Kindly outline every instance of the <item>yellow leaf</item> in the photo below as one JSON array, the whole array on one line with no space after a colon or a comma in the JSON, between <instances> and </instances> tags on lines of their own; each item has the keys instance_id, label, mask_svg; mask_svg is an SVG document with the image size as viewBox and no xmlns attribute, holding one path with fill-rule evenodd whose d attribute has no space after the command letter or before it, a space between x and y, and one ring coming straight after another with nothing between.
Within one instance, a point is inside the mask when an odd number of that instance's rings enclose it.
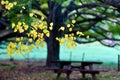
<instances>
[{"instance_id":1,"label":"yellow leaf","mask_svg":"<svg viewBox=\"0 0 120 80\"><path fill-rule=\"evenodd\" d=\"M28 30L28 25L24 25L24 29L27 30Z\"/></svg>"},{"instance_id":2,"label":"yellow leaf","mask_svg":"<svg viewBox=\"0 0 120 80\"><path fill-rule=\"evenodd\" d=\"M70 33L72 30L72 28L69 28Z\"/></svg>"},{"instance_id":3,"label":"yellow leaf","mask_svg":"<svg viewBox=\"0 0 120 80\"><path fill-rule=\"evenodd\" d=\"M23 37L19 38L22 40L23 40Z\"/></svg>"},{"instance_id":4,"label":"yellow leaf","mask_svg":"<svg viewBox=\"0 0 120 80\"><path fill-rule=\"evenodd\" d=\"M18 42L18 45L21 46L23 44L20 42Z\"/></svg>"},{"instance_id":5,"label":"yellow leaf","mask_svg":"<svg viewBox=\"0 0 120 80\"><path fill-rule=\"evenodd\" d=\"M75 24L76 22L76 20L72 20L72 23Z\"/></svg>"},{"instance_id":6,"label":"yellow leaf","mask_svg":"<svg viewBox=\"0 0 120 80\"><path fill-rule=\"evenodd\" d=\"M3 5L7 3L3 0L1 2L2 6Z\"/></svg>"},{"instance_id":7,"label":"yellow leaf","mask_svg":"<svg viewBox=\"0 0 120 80\"><path fill-rule=\"evenodd\" d=\"M70 42L67 42L66 47L69 48L70 48L70 44L71 46Z\"/></svg>"},{"instance_id":8,"label":"yellow leaf","mask_svg":"<svg viewBox=\"0 0 120 80\"><path fill-rule=\"evenodd\" d=\"M14 32L17 32L17 29L15 27Z\"/></svg>"},{"instance_id":9,"label":"yellow leaf","mask_svg":"<svg viewBox=\"0 0 120 80\"><path fill-rule=\"evenodd\" d=\"M65 34L65 38L68 38L68 36L69 35Z\"/></svg>"},{"instance_id":10,"label":"yellow leaf","mask_svg":"<svg viewBox=\"0 0 120 80\"><path fill-rule=\"evenodd\" d=\"M15 23L12 23L12 28L16 27L15 26Z\"/></svg>"},{"instance_id":11,"label":"yellow leaf","mask_svg":"<svg viewBox=\"0 0 120 80\"><path fill-rule=\"evenodd\" d=\"M16 38L16 41L20 41L20 38Z\"/></svg>"},{"instance_id":12,"label":"yellow leaf","mask_svg":"<svg viewBox=\"0 0 120 80\"><path fill-rule=\"evenodd\" d=\"M52 23L51 21L50 26L53 26L53 22Z\"/></svg>"},{"instance_id":13,"label":"yellow leaf","mask_svg":"<svg viewBox=\"0 0 120 80\"><path fill-rule=\"evenodd\" d=\"M20 22L18 22L18 26L21 26L23 24Z\"/></svg>"},{"instance_id":14,"label":"yellow leaf","mask_svg":"<svg viewBox=\"0 0 120 80\"><path fill-rule=\"evenodd\" d=\"M45 34L49 32L46 28L45 30L44 28L43 33L45 33Z\"/></svg>"},{"instance_id":15,"label":"yellow leaf","mask_svg":"<svg viewBox=\"0 0 120 80\"><path fill-rule=\"evenodd\" d=\"M61 38L60 42L62 43L66 40L64 38Z\"/></svg>"},{"instance_id":16,"label":"yellow leaf","mask_svg":"<svg viewBox=\"0 0 120 80\"><path fill-rule=\"evenodd\" d=\"M59 31L60 30L64 31L65 29L65 27L61 26L63 27L60 27Z\"/></svg>"},{"instance_id":17,"label":"yellow leaf","mask_svg":"<svg viewBox=\"0 0 120 80\"><path fill-rule=\"evenodd\" d=\"M49 31L47 34L46 32L46 36L49 37L50 35Z\"/></svg>"},{"instance_id":18,"label":"yellow leaf","mask_svg":"<svg viewBox=\"0 0 120 80\"><path fill-rule=\"evenodd\" d=\"M20 28L19 31L21 33L25 32L24 31L24 29Z\"/></svg>"},{"instance_id":19,"label":"yellow leaf","mask_svg":"<svg viewBox=\"0 0 120 80\"><path fill-rule=\"evenodd\" d=\"M54 27L50 26L49 29L52 30L53 28Z\"/></svg>"},{"instance_id":20,"label":"yellow leaf","mask_svg":"<svg viewBox=\"0 0 120 80\"><path fill-rule=\"evenodd\" d=\"M17 2L13 2L14 5L17 5Z\"/></svg>"},{"instance_id":21,"label":"yellow leaf","mask_svg":"<svg viewBox=\"0 0 120 80\"><path fill-rule=\"evenodd\" d=\"M76 46L75 42L72 43L72 48L75 48Z\"/></svg>"},{"instance_id":22,"label":"yellow leaf","mask_svg":"<svg viewBox=\"0 0 120 80\"><path fill-rule=\"evenodd\" d=\"M57 38L56 36L56 40L59 40L58 36Z\"/></svg>"},{"instance_id":23,"label":"yellow leaf","mask_svg":"<svg viewBox=\"0 0 120 80\"><path fill-rule=\"evenodd\" d=\"M42 15L41 20L44 20L44 17Z\"/></svg>"},{"instance_id":24,"label":"yellow leaf","mask_svg":"<svg viewBox=\"0 0 120 80\"><path fill-rule=\"evenodd\" d=\"M34 13L30 13L29 16L32 17L33 17Z\"/></svg>"},{"instance_id":25,"label":"yellow leaf","mask_svg":"<svg viewBox=\"0 0 120 80\"><path fill-rule=\"evenodd\" d=\"M70 26L70 24L67 24L68 29Z\"/></svg>"},{"instance_id":26,"label":"yellow leaf","mask_svg":"<svg viewBox=\"0 0 120 80\"><path fill-rule=\"evenodd\" d=\"M33 41L31 37L29 40L29 42L32 42Z\"/></svg>"},{"instance_id":27,"label":"yellow leaf","mask_svg":"<svg viewBox=\"0 0 120 80\"><path fill-rule=\"evenodd\" d=\"M78 36L80 32L78 31L76 33Z\"/></svg>"},{"instance_id":28,"label":"yellow leaf","mask_svg":"<svg viewBox=\"0 0 120 80\"><path fill-rule=\"evenodd\" d=\"M8 4L9 2L10 1L6 1L5 4Z\"/></svg>"}]
</instances>

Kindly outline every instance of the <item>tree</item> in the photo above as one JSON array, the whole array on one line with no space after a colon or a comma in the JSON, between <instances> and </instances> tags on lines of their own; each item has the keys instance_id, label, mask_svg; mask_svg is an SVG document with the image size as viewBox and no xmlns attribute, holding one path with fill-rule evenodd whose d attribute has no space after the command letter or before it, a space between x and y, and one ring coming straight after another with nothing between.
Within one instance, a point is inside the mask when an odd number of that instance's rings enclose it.
<instances>
[{"instance_id":1,"label":"tree","mask_svg":"<svg viewBox=\"0 0 120 80\"><path fill-rule=\"evenodd\" d=\"M118 36L118 32L115 30L119 29L120 24L119 23L120 20L119 19L120 14L119 9L119 5L114 3L119 3L120 1L118 0L109 0L111 1L105 0L57 0L30 0L28 1L24 0L17 2L16 6L15 3L15 2L11 0L11 4L12 3L15 5L10 8L11 7L6 8L9 10L8 13L9 19L11 23L12 21L12 26L14 30L14 32L18 32L22 33L19 35L29 37L29 42L33 42L31 38L35 39L34 40L42 45L44 45L40 43L44 40L47 44L47 54L48 52L47 59L47 66L51 66L51 63L49 63L53 60L59 60L59 54L60 44L61 44L66 41L67 41L66 46L68 47L72 46L73 47L76 45L75 42L80 43L85 43L97 41L101 42L104 45L103 40L107 39L108 40L115 40L119 41L120 40L117 36L116 38L116 31ZM19 40L22 40L21 38L19 39L17 37L17 40L19 45L22 46ZM16 43L15 45L14 43L15 46L12 46L14 52L15 50L16 52ZM38 29L38 26L40 25L45 26ZM6 6L9 4L5 2L3 5ZM35 37L37 36L35 35L39 33L40 33L40 36ZM31 44L30 49L34 47ZM34 23L38 21L39 22L40 19L40 23L36 23ZM17 25L21 27L16 28ZM109 38L109 34L110 32L111 36ZM41 39L38 38L42 35ZM33 25L32 24L31 26L32 22L34 22ZM26 33L28 34L29 32L29 35L26 35ZM12 43L10 44L12 45L14 44ZM34 25L38 24L37 26ZM3 0L2 0L3 2L5 1ZM27 28L26 30L24 29ZM22 20L21 18L22 16ZM47 24L47 28L46 26Z\"/></svg>"}]
</instances>

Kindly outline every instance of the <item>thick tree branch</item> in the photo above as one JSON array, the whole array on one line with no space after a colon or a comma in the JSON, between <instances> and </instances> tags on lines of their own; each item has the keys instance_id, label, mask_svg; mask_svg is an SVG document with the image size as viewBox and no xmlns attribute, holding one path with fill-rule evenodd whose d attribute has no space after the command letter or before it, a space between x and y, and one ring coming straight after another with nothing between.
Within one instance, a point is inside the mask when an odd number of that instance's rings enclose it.
<instances>
[{"instance_id":1,"label":"thick tree branch","mask_svg":"<svg viewBox=\"0 0 120 80\"><path fill-rule=\"evenodd\" d=\"M111 5L119 9L120 9L120 0L98 0L102 2L102 3L106 3Z\"/></svg>"},{"instance_id":2,"label":"thick tree branch","mask_svg":"<svg viewBox=\"0 0 120 80\"><path fill-rule=\"evenodd\" d=\"M109 6L107 6L101 3L88 3L88 4L83 4L79 6L77 5L72 6L75 3L71 2L71 4L68 6L67 10L65 10L65 12L63 13L63 15L68 15L70 12L75 10L77 11L78 9L81 9L81 8L88 8L88 9L94 8L98 6L100 6L100 7L109 8ZM66 19L67 16L64 17ZM70 6L71 5L71 6Z\"/></svg>"},{"instance_id":3,"label":"thick tree branch","mask_svg":"<svg viewBox=\"0 0 120 80\"><path fill-rule=\"evenodd\" d=\"M118 38L112 38L114 37L111 38L106 35L101 31L102 32L98 31L98 29L92 28L92 30L93 30L97 33L101 35L103 37L97 37L101 39L106 39L116 41L120 41L120 39Z\"/></svg>"}]
</instances>

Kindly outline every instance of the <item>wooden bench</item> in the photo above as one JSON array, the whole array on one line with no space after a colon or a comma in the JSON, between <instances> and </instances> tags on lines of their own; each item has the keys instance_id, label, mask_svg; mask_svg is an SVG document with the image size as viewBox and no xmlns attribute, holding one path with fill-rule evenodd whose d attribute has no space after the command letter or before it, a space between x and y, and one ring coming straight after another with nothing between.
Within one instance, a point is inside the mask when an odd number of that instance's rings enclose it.
<instances>
[{"instance_id":1,"label":"wooden bench","mask_svg":"<svg viewBox=\"0 0 120 80\"><path fill-rule=\"evenodd\" d=\"M50 68L47 70L51 70L55 72L56 74L57 72L57 76L56 79L58 80L61 74L61 73L65 73L66 75L66 79L69 80L70 76L70 75L72 72L73 71L78 71L82 74L82 78L86 78L85 74L86 75L87 74L91 74L93 80L94 80L98 79L96 78L96 74L99 74L101 72L98 70L89 70L75 69L66 69L54 68Z\"/></svg>"},{"instance_id":2,"label":"wooden bench","mask_svg":"<svg viewBox=\"0 0 120 80\"><path fill-rule=\"evenodd\" d=\"M79 70L81 73L83 78L85 78L86 73L87 74L91 74L93 80L96 80L97 79L96 74L99 74L101 72L98 70Z\"/></svg>"},{"instance_id":3,"label":"wooden bench","mask_svg":"<svg viewBox=\"0 0 120 80\"><path fill-rule=\"evenodd\" d=\"M60 65L56 68L55 69L52 65L52 68L48 69L54 71L56 74L57 72L57 77L55 78L59 78L61 74L61 73L65 73L66 75L66 79L69 80L69 78L70 74L74 71L79 71L82 75L83 78L87 77L84 75L89 74L91 74L93 80L96 80L96 74L99 74L100 71L98 70L94 70L94 69L93 65L96 64L102 64L102 62L94 61L62 61L58 60L56 61L52 61L50 62L56 64L56 63ZM72 65L72 63L78 63L81 65ZM86 69L86 66L88 66L88 69Z\"/></svg>"}]
</instances>

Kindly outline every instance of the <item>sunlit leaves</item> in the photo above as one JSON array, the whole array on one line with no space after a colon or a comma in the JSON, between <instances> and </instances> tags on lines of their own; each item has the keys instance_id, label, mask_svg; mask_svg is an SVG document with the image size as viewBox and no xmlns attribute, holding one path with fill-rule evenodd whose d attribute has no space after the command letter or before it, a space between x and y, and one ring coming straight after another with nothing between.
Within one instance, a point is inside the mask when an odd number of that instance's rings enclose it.
<instances>
[{"instance_id":1,"label":"sunlit leaves","mask_svg":"<svg viewBox=\"0 0 120 80\"><path fill-rule=\"evenodd\" d=\"M80 36L84 36L85 35L81 32L80 31L76 32L76 30L73 34L74 26L75 28L74 24L76 24L76 20L75 20L77 16L77 14L75 14L75 16L71 21L71 18L69 22L65 21L65 24L56 24L54 20L51 20L51 22L47 21L46 17L42 12L35 10L37 9L32 9L32 5L30 8L30 6L32 2L24 0L28 3L27 4L23 3L14 3L13 1L13 5L17 5L16 11L17 10L19 11L15 12L18 14L16 15L13 11L13 14L17 16L17 20L11 20L12 23L11 26L15 33L16 32L17 32L25 34L25 37L16 37L16 41L14 43L10 43L8 46L8 52L11 56L12 55L15 53L29 53L32 49L33 48L36 46L38 48L39 46L44 47L44 41L47 37L48 40L50 36L54 36L50 34L54 32L54 30L58 30L61 34L63 34L58 37L56 37L56 40L59 41L60 45L63 45L61 44L66 43L66 47L68 48L72 47L73 49L76 45L76 43L74 42L76 39L76 35L80 37ZM66 0L57 0L58 4L59 3ZM40 4L44 3L44 1L42 2L41 0ZM10 46L13 45L17 45L13 47ZM43 7L40 6L42 10ZM85 37L88 38L89 38L89 36ZM1 3L5 4L4 2ZM11 9L12 10L15 8ZM62 26L59 26L60 25Z\"/></svg>"},{"instance_id":2,"label":"sunlit leaves","mask_svg":"<svg viewBox=\"0 0 120 80\"><path fill-rule=\"evenodd\" d=\"M82 32L78 31L77 30L76 35L80 36L84 36L84 34Z\"/></svg>"},{"instance_id":3,"label":"sunlit leaves","mask_svg":"<svg viewBox=\"0 0 120 80\"><path fill-rule=\"evenodd\" d=\"M68 48L73 47L71 48L75 48L76 44L74 41L75 39L76 41L76 36L75 38L73 33L71 34L65 34L64 37L60 38L56 37L56 41L57 39L60 43L61 46L63 43L66 43L66 47Z\"/></svg>"},{"instance_id":4,"label":"sunlit leaves","mask_svg":"<svg viewBox=\"0 0 120 80\"><path fill-rule=\"evenodd\" d=\"M53 28L53 22L51 22L50 25L49 29L52 30Z\"/></svg>"},{"instance_id":5,"label":"sunlit leaves","mask_svg":"<svg viewBox=\"0 0 120 80\"><path fill-rule=\"evenodd\" d=\"M33 17L34 13L29 13L29 16L32 17Z\"/></svg>"},{"instance_id":6,"label":"sunlit leaves","mask_svg":"<svg viewBox=\"0 0 120 80\"><path fill-rule=\"evenodd\" d=\"M16 43L10 42L8 46L7 45L7 49L8 55L13 56L15 52L16 48Z\"/></svg>"},{"instance_id":7,"label":"sunlit leaves","mask_svg":"<svg viewBox=\"0 0 120 80\"><path fill-rule=\"evenodd\" d=\"M76 20L72 20L72 24L75 24L76 22Z\"/></svg>"},{"instance_id":8,"label":"sunlit leaves","mask_svg":"<svg viewBox=\"0 0 120 80\"><path fill-rule=\"evenodd\" d=\"M28 30L28 25L26 23L22 22L18 22L17 24L13 23L12 22L12 27L14 30L14 32L18 32L17 31L21 33L23 33L23 32Z\"/></svg>"},{"instance_id":9,"label":"sunlit leaves","mask_svg":"<svg viewBox=\"0 0 120 80\"><path fill-rule=\"evenodd\" d=\"M1 4L6 6L4 7L8 10L12 9L16 4L17 6L17 2L10 2L7 0L2 0L1 3Z\"/></svg>"},{"instance_id":10,"label":"sunlit leaves","mask_svg":"<svg viewBox=\"0 0 120 80\"><path fill-rule=\"evenodd\" d=\"M68 29L70 26L70 24L67 24Z\"/></svg>"},{"instance_id":11,"label":"sunlit leaves","mask_svg":"<svg viewBox=\"0 0 120 80\"><path fill-rule=\"evenodd\" d=\"M65 27L61 26L63 27L60 27L59 31L60 30L64 31L65 29Z\"/></svg>"}]
</instances>

